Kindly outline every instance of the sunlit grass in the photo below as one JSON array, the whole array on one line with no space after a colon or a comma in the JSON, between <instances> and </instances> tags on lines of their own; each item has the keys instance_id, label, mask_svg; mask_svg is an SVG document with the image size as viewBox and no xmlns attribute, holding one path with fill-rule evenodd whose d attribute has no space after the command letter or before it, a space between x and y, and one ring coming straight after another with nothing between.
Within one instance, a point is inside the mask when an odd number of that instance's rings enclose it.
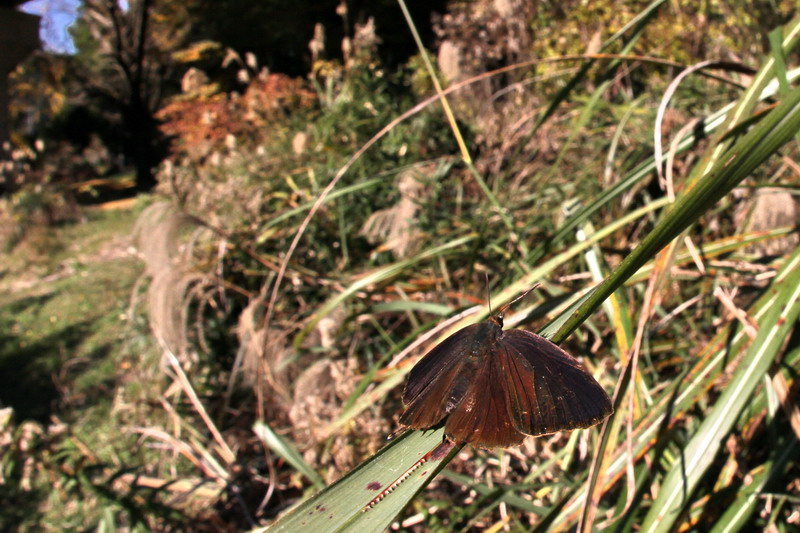
<instances>
[{"instance_id":1,"label":"sunlit grass","mask_svg":"<svg viewBox=\"0 0 800 533\"><path fill-rule=\"evenodd\" d=\"M790 88L797 73L776 69L770 55L761 60L755 77L720 71L748 89L695 73L674 94L662 145L672 171L659 183L652 141L658 107L677 68L635 53L645 30L669 20L656 1L600 47L625 55L562 58L567 67L531 86L526 73L553 64L517 66L447 94L462 135L457 138L435 99L404 91L404 73L388 75L367 59L345 68L332 62L319 65L312 76L318 101L277 118L265 115L263 137L222 140L201 156L179 150L161 173L166 198L141 213L137 240L124 243L133 213L90 215L89 222L28 235L24 257L10 258L4 289L29 277L33 285L1 296L9 342L0 352L4 378L14 385L14 365L32 365L19 390L43 386L70 426L39 454L38 501L44 501L47 475L58 479L45 520L64 513L75 527L179 528L211 519L241 529L276 522L278 530L381 530L394 523L413 530L613 529L617 531L764 527L797 519L797 409L792 399L800 359L792 332L798 315L796 218L759 229L747 225L752 195L762 186L795 191L799 90ZM402 382L416 359L447 334L484 317L510 300L538 281L543 285L515 306L507 324L545 333L577 356L616 400L616 414L604 427L536 438L510 450L459 450L442 462L420 468L379 503L362 513L375 495L441 440L440 432L402 434L384 447L398 423ZM784 51L790 57L800 25L794 21L784 28ZM136 285L141 267L125 252L135 243L150 275ZM491 88L491 113L470 104ZM6 454L3 467L18 477L15 454ZM37 411L20 415L49 422L39 397ZM121 255L99 260L113 243ZM769 80L789 75L787 88ZM64 276L41 281L63 267ZM763 246L783 242L767 255Z\"/></svg>"}]
</instances>

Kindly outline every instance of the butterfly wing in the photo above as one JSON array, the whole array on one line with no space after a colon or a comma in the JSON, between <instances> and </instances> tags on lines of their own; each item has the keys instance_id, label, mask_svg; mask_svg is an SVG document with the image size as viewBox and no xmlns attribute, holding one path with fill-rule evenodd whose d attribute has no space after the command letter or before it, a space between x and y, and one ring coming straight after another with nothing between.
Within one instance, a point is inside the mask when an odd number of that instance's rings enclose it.
<instances>
[{"instance_id":1,"label":"butterfly wing","mask_svg":"<svg viewBox=\"0 0 800 533\"><path fill-rule=\"evenodd\" d=\"M506 350L496 344L484 353L482 363L470 377L470 385L463 399L450 414L445 425L446 435L455 442L465 442L475 446L487 448L515 446L521 443L525 437L516 427L512 413L513 401L508 384L511 374L512 361Z\"/></svg>"},{"instance_id":2,"label":"butterfly wing","mask_svg":"<svg viewBox=\"0 0 800 533\"><path fill-rule=\"evenodd\" d=\"M509 399L514 426L518 431L530 435L542 435L564 430L589 427L598 423L611 414L613 410L610 399L604 390L576 359L545 338L523 330L506 330L499 341L499 351L504 353L509 369L507 380L509 393Z\"/></svg>"},{"instance_id":3,"label":"butterfly wing","mask_svg":"<svg viewBox=\"0 0 800 533\"><path fill-rule=\"evenodd\" d=\"M464 328L453 334L423 357L410 372L402 401L408 406L400 420L402 424L415 429L427 429L437 424L462 401L472 379L470 373L464 371L466 356L472 350L478 323Z\"/></svg>"}]
</instances>

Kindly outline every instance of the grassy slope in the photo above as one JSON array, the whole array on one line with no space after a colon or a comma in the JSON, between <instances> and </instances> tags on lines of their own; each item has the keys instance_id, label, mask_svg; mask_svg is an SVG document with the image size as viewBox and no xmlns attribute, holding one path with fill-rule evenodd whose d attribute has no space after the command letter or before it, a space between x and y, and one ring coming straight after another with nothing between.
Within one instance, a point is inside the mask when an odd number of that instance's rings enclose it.
<instances>
[{"instance_id":1,"label":"grassy slope","mask_svg":"<svg viewBox=\"0 0 800 533\"><path fill-rule=\"evenodd\" d=\"M49 424L54 416L70 425L70 433L102 456L112 448L120 448L121 441L108 435L116 435L112 405L117 387L129 368L131 328L126 319L132 289L142 270L142 264L130 251L130 235L139 208L112 210L93 209L85 211L85 222L50 228L34 229L13 251L0 259L3 269L0 283L0 398L3 406L14 408L14 422L18 425L27 419ZM64 516L62 505L69 506L68 501L59 501L54 492L38 486L39 505L32 505L24 520L42 525ZM0 511L0 524L15 519L7 513Z\"/></svg>"}]
</instances>

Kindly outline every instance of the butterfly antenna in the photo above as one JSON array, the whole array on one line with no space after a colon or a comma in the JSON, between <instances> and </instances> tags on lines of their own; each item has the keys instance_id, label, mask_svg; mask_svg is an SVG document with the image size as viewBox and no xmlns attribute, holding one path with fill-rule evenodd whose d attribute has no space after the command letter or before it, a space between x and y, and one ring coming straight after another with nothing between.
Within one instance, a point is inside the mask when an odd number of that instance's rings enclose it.
<instances>
[{"instance_id":1,"label":"butterfly antenna","mask_svg":"<svg viewBox=\"0 0 800 533\"><path fill-rule=\"evenodd\" d=\"M489 282L488 273L484 271L485 279L485 285L487 294L487 298L489 310L489 314L491 315L492 313L491 298L491 291L489 286Z\"/></svg>"},{"instance_id":2,"label":"butterfly antenna","mask_svg":"<svg viewBox=\"0 0 800 533\"><path fill-rule=\"evenodd\" d=\"M538 282L526 290L518 296L508 303L501 307L501 309L497 312L504 314L507 309L520 300L524 298L531 292L542 285Z\"/></svg>"},{"instance_id":3,"label":"butterfly antenna","mask_svg":"<svg viewBox=\"0 0 800 533\"><path fill-rule=\"evenodd\" d=\"M363 508L362 513L370 510L387 496L414 473L418 468L430 460L442 460L456 444L448 439L446 439L419 459L400 476L391 483L384 489Z\"/></svg>"}]
</instances>

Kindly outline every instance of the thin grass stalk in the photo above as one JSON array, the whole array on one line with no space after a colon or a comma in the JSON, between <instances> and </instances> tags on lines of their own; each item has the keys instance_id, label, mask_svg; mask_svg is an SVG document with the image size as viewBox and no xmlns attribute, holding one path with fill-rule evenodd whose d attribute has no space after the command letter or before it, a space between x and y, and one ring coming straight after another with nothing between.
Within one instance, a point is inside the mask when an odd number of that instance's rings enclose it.
<instances>
[{"instance_id":1,"label":"thin grass stalk","mask_svg":"<svg viewBox=\"0 0 800 533\"><path fill-rule=\"evenodd\" d=\"M741 139L715 169L677 200L674 206L666 216L603 283L595 289L552 338L554 342L561 342L597 309L600 304L653 256L727 193L794 136L800 128L800 88L795 88L784 101L763 118L762 122Z\"/></svg>"},{"instance_id":2,"label":"thin grass stalk","mask_svg":"<svg viewBox=\"0 0 800 533\"><path fill-rule=\"evenodd\" d=\"M632 440L633 444L633 460L638 461L647 453L659 445L660 440L667 435L671 427L680 422L688 411L696 406L708 393L724 370L724 364L731 359L731 354L739 352L750 339L741 323L732 321L727 327L721 329L696 357L696 361L692 367L676 378L665 388L634 429ZM626 448L618 447L614 451L603 485L603 492L610 490L619 480L625 471L625 467L631 459ZM571 523L577 519L579 508L585 503L586 487L577 490L558 518L558 523ZM750 315L754 321L763 321L765 317L776 305L771 293L763 294L750 310Z\"/></svg>"},{"instance_id":3,"label":"thin grass stalk","mask_svg":"<svg viewBox=\"0 0 800 533\"><path fill-rule=\"evenodd\" d=\"M472 160L458 126L451 108L443 90L435 70L431 62L415 24L408 10L404 0L397 0L405 18L430 77L438 95L451 129L456 139L463 161L468 165L472 165Z\"/></svg>"},{"instance_id":4,"label":"thin grass stalk","mask_svg":"<svg viewBox=\"0 0 800 533\"><path fill-rule=\"evenodd\" d=\"M723 391L713 408L683 450L679 460L671 468L661 487L657 498L644 520L642 531L653 533L671 530L687 500L694 491L722 445L723 438L733 426L739 414L781 350L785 340L793 329L800 313L800 247L793 253L774 282L770 291L776 302L759 325L758 333L727 387Z\"/></svg>"}]
</instances>

